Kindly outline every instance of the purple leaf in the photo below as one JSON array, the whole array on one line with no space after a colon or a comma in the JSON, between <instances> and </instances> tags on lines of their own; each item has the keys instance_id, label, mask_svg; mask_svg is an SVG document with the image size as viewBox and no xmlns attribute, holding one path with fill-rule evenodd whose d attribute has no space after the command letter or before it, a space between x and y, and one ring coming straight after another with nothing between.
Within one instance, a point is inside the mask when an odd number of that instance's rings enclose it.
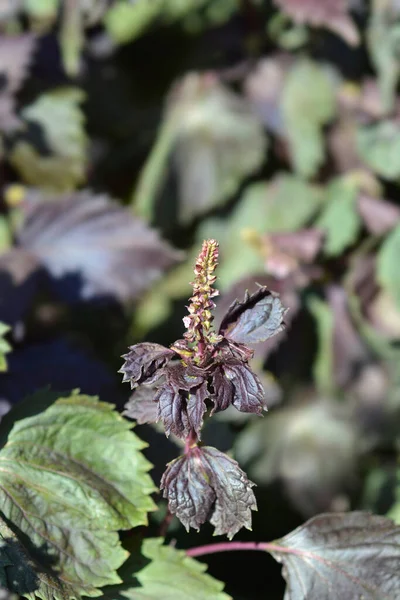
<instances>
[{"instance_id":1,"label":"purple leaf","mask_svg":"<svg viewBox=\"0 0 400 600\"><path fill-rule=\"evenodd\" d=\"M283 549L270 551L276 560L284 565L283 574L287 582L285 600L308 600L314 598L321 600L339 600L361 598L365 600L393 600L399 597L400 587L399 569L400 559L400 528L387 518L360 512L322 514L311 519L306 523L275 543Z\"/></svg>"},{"instance_id":2,"label":"purple leaf","mask_svg":"<svg viewBox=\"0 0 400 600\"><path fill-rule=\"evenodd\" d=\"M357 203L358 211L364 222L365 226L369 232L375 235L382 235L388 232L395 227L400 220L400 208L392 203L386 200L362 194L358 198Z\"/></svg>"},{"instance_id":3,"label":"purple leaf","mask_svg":"<svg viewBox=\"0 0 400 600\"><path fill-rule=\"evenodd\" d=\"M284 326L283 319L285 311L278 296L272 292L268 291L266 287L260 287L260 289L250 296L247 291L243 302L235 301L230 307L222 320L219 333L228 338L236 342L248 344L265 341L282 330Z\"/></svg>"},{"instance_id":4,"label":"purple leaf","mask_svg":"<svg viewBox=\"0 0 400 600\"><path fill-rule=\"evenodd\" d=\"M350 45L357 45L359 42L359 34L351 18L348 13L349 9L349 0L274 0L275 4L285 13L293 19L297 23L301 24L306 23L316 27L321 26L326 27L340 36Z\"/></svg>"},{"instance_id":5,"label":"purple leaf","mask_svg":"<svg viewBox=\"0 0 400 600\"><path fill-rule=\"evenodd\" d=\"M169 510L179 518L187 530L192 527L198 530L201 524L208 520L215 526L215 535L225 534L231 539L243 526L251 530L251 510L257 510L256 500L251 488L255 485L248 480L247 476L239 467L236 461L212 447L194 447L187 454L176 459L169 464L160 484L164 497L168 499Z\"/></svg>"},{"instance_id":6,"label":"purple leaf","mask_svg":"<svg viewBox=\"0 0 400 600\"><path fill-rule=\"evenodd\" d=\"M158 408L155 399L156 392L155 388L146 386L140 386L134 391L129 400L125 405L125 409L123 415L135 420L139 424L155 423L157 420Z\"/></svg>"},{"instance_id":7,"label":"purple leaf","mask_svg":"<svg viewBox=\"0 0 400 600\"><path fill-rule=\"evenodd\" d=\"M234 387L232 382L225 374L223 366L218 366L215 370L212 376L212 383L214 391L212 398L214 405L211 415L217 412L224 411L232 404L234 396Z\"/></svg>"},{"instance_id":8,"label":"purple leaf","mask_svg":"<svg viewBox=\"0 0 400 600\"><path fill-rule=\"evenodd\" d=\"M231 382L233 386L233 394L232 403L235 408L241 412L261 414L263 409L266 409L264 402L265 396L264 390L260 381L256 374L252 371L248 365L239 362L224 365L223 368L225 375Z\"/></svg>"},{"instance_id":9,"label":"purple leaf","mask_svg":"<svg viewBox=\"0 0 400 600\"><path fill-rule=\"evenodd\" d=\"M187 401L187 412L190 425L195 432L199 440L201 439L201 431L203 424L203 418L207 408L205 401L210 395L207 387L207 383L205 380L199 387L189 393L189 397Z\"/></svg>"},{"instance_id":10,"label":"purple leaf","mask_svg":"<svg viewBox=\"0 0 400 600\"><path fill-rule=\"evenodd\" d=\"M174 250L141 220L133 216L129 211L103 195L94 195L86 190L48 200L38 200L33 193L31 202L27 196L26 217L18 236L18 243L37 257L56 280L69 276L79 276L82 280L81 296L86 299L98 296L115 297L121 301L127 301L135 298L151 285L164 271L179 259L180 253Z\"/></svg>"},{"instance_id":11,"label":"purple leaf","mask_svg":"<svg viewBox=\"0 0 400 600\"><path fill-rule=\"evenodd\" d=\"M199 439L203 420L203 415L206 410L205 399L211 395L208 393L204 370L191 365L185 366L180 362L168 366L165 371L166 381L160 388L155 398L158 403L158 419L162 420L167 437L171 432L179 437L184 438L188 436L191 430L195 430Z\"/></svg>"},{"instance_id":12,"label":"purple leaf","mask_svg":"<svg viewBox=\"0 0 400 600\"><path fill-rule=\"evenodd\" d=\"M174 356L174 351L155 343L145 342L130 347L130 352L124 355L125 362L119 372L123 373L123 382L130 382L132 390L140 384L152 384L160 378L163 373L163 369L168 360Z\"/></svg>"}]
</instances>

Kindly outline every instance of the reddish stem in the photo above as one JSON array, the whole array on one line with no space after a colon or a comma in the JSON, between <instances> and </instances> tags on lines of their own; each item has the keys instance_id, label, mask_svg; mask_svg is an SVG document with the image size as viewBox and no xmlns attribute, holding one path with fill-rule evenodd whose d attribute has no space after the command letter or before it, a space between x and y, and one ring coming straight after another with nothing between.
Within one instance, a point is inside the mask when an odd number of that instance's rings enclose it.
<instances>
[{"instance_id":1,"label":"reddish stem","mask_svg":"<svg viewBox=\"0 0 400 600\"><path fill-rule=\"evenodd\" d=\"M296 554L296 552L292 549L277 545L277 544L266 542L243 542L240 541L236 542L223 542L195 547L186 551L187 556L195 557L227 551L252 551L275 552Z\"/></svg>"},{"instance_id":2,"label":"reddish stem","mask_svg":"<svg viewBox=\"0 0 400 600\"><path fill-rule=\"evenodd\" d=\"M196 434L194 430L191 430L191 431L188 437L186 438L185 443L184 454L188 454L193 447L197 445L198 439Z\"/></svg>"}]
</instances>

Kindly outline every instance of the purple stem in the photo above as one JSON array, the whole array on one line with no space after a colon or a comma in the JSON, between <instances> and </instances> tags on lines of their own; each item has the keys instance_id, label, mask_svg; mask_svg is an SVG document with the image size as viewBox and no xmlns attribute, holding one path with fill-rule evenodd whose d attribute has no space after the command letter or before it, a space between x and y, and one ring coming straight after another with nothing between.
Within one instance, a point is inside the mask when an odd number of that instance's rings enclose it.
<instances>
[{"instance_id":1,"label":"purple stem","mask_svg":"<svg viewBox=\"0 0 400 600\"><path fill-rule=\"evenodd\" d=\"M195 557L227 551L252 551L275 552L296 554L296 552L292 549L272 543L264 542L239 542L223 542L200 546L192 548L186 551L186 554L191 557Z\"/></svg>"}]
</instances>

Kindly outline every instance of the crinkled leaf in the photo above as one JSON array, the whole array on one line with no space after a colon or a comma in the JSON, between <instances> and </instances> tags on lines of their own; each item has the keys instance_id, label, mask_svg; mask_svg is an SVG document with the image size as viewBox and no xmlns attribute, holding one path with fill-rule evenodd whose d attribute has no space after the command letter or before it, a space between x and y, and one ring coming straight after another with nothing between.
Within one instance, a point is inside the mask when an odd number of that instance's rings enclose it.
<instances>
[{"instance_id":1,"label":"crinkled leaf","mask_svg":"<svg viewBox=\"0 0 400 600\"><path fill-rule=\"evenodd\" d=\"M159 344L148 342L143 342L130 347L130 351L122 357L126 360L119 372L123 373L123 382L130 382L132 389L138 385L143 383L148 384L154 383L163 373L163 367L174 355L173 351Z\"/></svg>"},{"instance_id":2,"label":"crinkled leaf","mask_svg":"<svg viewBox=\"0 0 400 600\"><path fill-rule=\"evenodd\" d=\"M357 45L359 42L359 34L355 25L349 14L349 8L350 0L274 0L275 4L285 13L291 17L296 22L300 24L305 23L317 27L326 27L343 38L349 45Z\"/></svg>"},{"instance_id":3,"label":"crinkled leaf","mask_svg":"<svg viewBox=\"0 0 400 600\"><path fill-rule=\"evenodd\" d=\"M400 226L398 225L387 237L384 241L378 253L376 268L377 279L380 284L389 294L395 301L399 310L400 308L400 275L399 271L400 241Z\"/></svg>"},{"instance_id":4,"label":"crinkled leaf","mask_svg":"<svg viewBox=\"0 0 400 600\"><path fill-rule=\"evenodd\" d=\"M175 364L170 365L165 369L166 380L161 386L155 397L158 404L158 418L162 421L167 436L172 433L179 437L184 438L188 436L191 430L195 430L199 439L204 413L206 409L205 401L209 394L203 371L192 366L184 367L180 361Z\"/></svg>"},{"instance_id":5,"label":"crinkled leaf","mask_svg":"<svg viewBox=\"0 0 400 600\"><path fill-rule=\"evenodd\" d=\"M376 198L365 194L360 194L357 200L357 204L360 215L364 222L365 226L369 232L375 235L382 235L393 229L400 220L400 208L394 204L386 200L380 198Z\"/></svg>"},{"instance_id":6,"label":"crinkled leaf","mask_svg":"<svg viewBox=\"0 0 400 600\"><path fill-rule=\"evenodd\" d=\"M215 526L215 535L226 535L231 539L243 526L251 530L251 510L256 510L257 506L254 494L252 490L253 484L239 467L237 462L212 447L195 447L187 454L176 459L169 464L160 484L164 497L168 499L170 511L178 517L187 529L191 527L198 529L202 523L208 520Z\"/></svg>"},{"instance_id":7,"label":"crinkled leaf","mask_svg":"<svg viewBox=\"0 0 400 600\"><path fill-rule=\"evenodd\" d=\"M140 214L147 218L152 218L159 185L164 178L170 155L178 176L179 218L182 223L188 223L196 217L226 202L235 192L244 178L260 166L265 157L266 141L262 126L245 100L228 89L215 76L191 73L173 89L168 108L155 145L143 170L134 198L134 202Z\"/></svg>"},{"instance_id":8,"label":"crinkled leaf","mask_svg":"<svg viewBox=\"0 0 400 600\"><path fill-rule=\"evenodd\" d=\"M338 256L352 244L355 242L361 228L361 222L356 203L357 199L357 190L354 185L343 180L335 180L328 186L325 203L325 208L317 220L316 226L326 232L325 238L324 253L329 256Z\"/></svg>"},{"instance_id":9,"label":"crinkled leaf","mask_svg":"<svg viewBox=\"0 0 400 600\"><path fill-rule=\"evenodd\" d=\"M264 402L265 397L264 390L258 376L253 372L249 366L239 362L228 363L223 365L223 370L225 375L231 382L233 386L233 392L232 403L235 408L241 412L245 412L261 414L263 409L267 409Z\"/></svg>"},{"instance_id":10,"label":"crinkled leaf","mask_svg":"<svg viewBox=\"0 0 400 600\"><path fill-rule=\"evenodd\" d=\"M383 120L376 123L368 125L360 126L357 133L357 147L359 155L366 165L379 175L388 180L396 180L400 175L400 125L397 121Z\"/></svg>"},{"instance_id":11,"label":"crinkled leaf","mask_svg":"<svg viewBox=\"0 0 400 600\"><path fill-rule=\"evenodd\" d=\"M117 593L113 593L113 588L105 589L105 597L111 600L120 596L133 600L196 600L232 600L223 591L224 584L205 573L207 566L187 556L186 552L177 549L172 546L163 545L163 540L159 538L144 539L141 549L142 556L149 560L145 566L133 574L141 586L130 587L124 584L115 588Z\"/></svg>"},{"instance_id":12,"label":"crinkled leaf","mask_svg":"<svg viewBox=\"0 0 400 600\"><path fill-rule=\"evenodd\" d=\"M86 157L88 140L84 128L84 116L80 106L85 97L81 90L74 88L67 88L44 93L32 104L23 109L21 114L26 123L33 123L41 128L48 151L44 154L27 139L22 138L17 141L10 154L10 161L28 184L39 187L52 192L62 192L71 191L84 182L86 171Z\"/></svg>"},{"instance_id":13,"label":"crinkled leaf","mask_svg":"<svg viewBox=\"0 0 400 600\"><path fill-rule=\"evenodd\" d=\"M0 322L0 372L3 372L7 370L7 361L5 355L11 351L11 347L4 337L10 329L10 327L4 323Z\"/></svg>"},{"instance_id":14,"label":"crinkled leaf","mask_svg":"<svg viewBox=\"0 0 400 600\"><path fill-rule=\"evenodd\" d=\"M328 75L317 63L305 59L297 62L289 72L283 89L282 102L283 117L290 147L294 169L300 174L307 177L313 176L324 161L324 143L322 135L322 127L333 118L335 111L335 99L333 85Z\"/></svg>"},{"instance_id":15,"label":"crinkled leaf","mask_svg":"<svg viewBox=\"0 0 400 600\"><path fill-rule=\"evenodd\" d=\"M122 414L132 419L136 420L138 424L153 423L157 422L158 407L155 401L156 389L150 386L139 386L133 393L128 401L125 405L125 409Z\"/></svg>"},{"instance_id":16,"label":"crinkled leaf","mask_svg":"<svg viewBox=\"0 0 400 600\"><path fill-rule=\"evenodd\" d=\"M98 402L96 398L75 393L68 397L61 398L44 412L15 423L1 452L0 495L3 513L14 532L29 541L27 549L35 560L44 566L51 567L65 585L72 586L76 594L97 596L99 587L120 582L116 571L126 559L126 553L120 545L117 530L130 528L147 523L147 512L155 508L150 496L155 488L147 473L150 465L139 451L146 446L130 429L131 425L115 412L110 404Z\"/></svg>"},{"instance_id":17,"label":"crinkled leaf","mask_svg":"<svg viewBox=\"0 0 400 600\"><path fill-rule=\"evenodd\" d=\"M275 559L283 564L283 574L287 582L285 600L307 600L314 598L321 600L342 600L346 598L363 598L363 600L393 600L400 591L399 567L400 555L400 528L387 518L361 512L325 514L317 516L276 542L283 550L277 549L271 552Z\"/></svg>"},{"instance_id":18,"label":"crinkled leaf","mask_svg":"<svg viewBox=\"0 0 400 600\"><path fill-rule=\"evenodd\" d=\"M134 299L180 257L180 253L175 251L141 220L131 215L128 211L104 195L94 195L86 190L69 195L64 195L51 202L45 200L33 201L28 208L25 220L17 236L18 243L38 258L50 273L59 283L61 295L72 292L65 282L65 290L62 286L62 278L76 278L77 296L86 299L96 296L116 297L121 301Z\"/></svg>"},{"instance_id":19,"label":"crinkled leaf","mask_svg":"<svg viewBox=\"0 0 400 600\"><path fill-rule=\"evenodd\" d=\"M27 598L31 600L38 598L42 600L67 600L78 597L71 586L62 582L58 577L49 571L45 570L29 556L26 550L10 528L7 525L3 519L0 519L0 581L2 586L10 592Z\"/></svg>"},{"instance_id":20,"label":"crinkled leaf","mask_svg":"<svg viewBox=\"0 0 400 600\"><path fill-rule=\"evenodd\" d=\"M283 330L284 327L283 318L286 311L283 306L278 296L264 287L259 287L261 288L250 296L247 291L243 302L235 301L229 308L220 325L219 333L232 340L239 343L252 344L264 341Z\"/></svg>"}]
</instances>

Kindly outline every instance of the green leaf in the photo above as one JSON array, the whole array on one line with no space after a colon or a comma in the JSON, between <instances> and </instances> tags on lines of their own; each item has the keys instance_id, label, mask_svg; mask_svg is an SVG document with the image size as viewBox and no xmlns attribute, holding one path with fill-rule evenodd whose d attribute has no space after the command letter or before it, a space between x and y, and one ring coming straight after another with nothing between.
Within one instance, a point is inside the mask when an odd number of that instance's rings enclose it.
<instances>
[{"instance_id":1,"label":"green leaf","mask_svg":"<svg viewBox=\"0 0 400 600\"><path fill-rule=\"evenodd\" d=\"M366 34L366 41L370 59L377 73L379 86L383 105L385 111L391 111L394 107L396 96L396 89L400 74L400 63L398 54L398 50L400 39L400 25L396 19L396 8L394 3L390 2L372 2L372 13L368 23Z\"/></svg>"},{"instance_id":2,"label":"green leaf","mask_svg":"<svg viewBox=\"0 0 400 600\"><path fill-rule=\"evenodd\" d=\"M84 117L80 105L85 97L81 90L74 88L64 88L42 94L34 103L23 109L22 116L26 121L33 122L41 127L50 155L44 155L28 141L24 139L19 139L10 153L10 161L19 172L24 180L29 184L54 192L70 191L85 181L87 141L87 137L84 128Z\"/></svg>"},{"instance_id":3,"label":"green leaf","mask_svg":"<svg viewBox=\"0 0 400 600\"><path fill-rule=\"evenodd\" d=\"M394 300L398 308L400 309L400 277L399 268L400 246L400 226L397 226L385 239L378 253L377 258L376 270L378 283L383 287Z\"/></svg>"},{"instance_id":4,"label":"green leaf","mask_svg":"<svg viewBox=\"0 0 400 600\"><path fill-rule=\"evenodd\" d=\"M179 201L178 212L179 220L185 225L198 216L225 203L235 192L244 178L259 168L265 157L267 140L261 124L245 100L231 91L218 80L208 74L192 73L185 77L175 88L154 146L140 176L139 182L133 198L133 203L138 213L146 219L152 218L157 194L162 186L170 161L177 172Z\"/></svg>"},{"instance_id":5,"label":"green leaf","mask_svg":"<svg viewBox=\"0 0 400 600\"><path fill-rule=\"evenodd\" d=\"M7 363L5 355L11 351L11 347L8 342L4 338L5 334L10 330L9 326L0 321L0 372L3 372L7 370Z\"/></svg>"},{"instance_id":6,"label":"green leaf","mask_svg":"<svg viewBox=\"0 0 400 600\"><path fill-rule=\"evenodd\" d=\"M335 111L335 97L333 85L327 73L318 64L307 59L302 59L297 62L288 74L283 90L282 101L282 112L291 151L294 169L300 174L306 177L312 177L323 163L325 156L324 143L322 133L322 127L334 117Z\"/></svg>"},{"instance_id":7,"label":"green leaf","mask_svg":"<svg viewBox=\"0 0 400 600\"><path fill-rule=\"evenodd\" d=\"M117 571L128 555L121 547L117 531L147 524L147 512L155 508L150 496L155 488L147 473L150 465L140 452L146 445L130 430L131 425L113 410L112 406L97 399L74 392L71 396L60 398L44 412L15 423L0 454L0 499L3 513L13 531L22 539L32 557L46 569L50 566L64 584L72 587L75 593L95 596L99 594L98 587L119 583Z\"/></svg>"},{"instance_id":8,"label":"green leaf","mask_svg":"<svg viewBox=\"0 0 400 600\"><path fill-rule=\"evenodd\" d=\"M316 322L317 327L318 345L317 353L313 367L313 372L314 378L317 388L320 392L329 394L333 392L334 388L334 380L333 376L334 360L333 340L334 330L334 315L328 303L315 296L311 296L308 301L308 306Z\"/></svg>"},{"instance_id":9,"label":"green leaf","mask_svg":"<svg viewBox=\"0 0 400 600\"><path fill-rule=\"evenodd\" d=\"M154 22L168 25L180 20L189 32L196 32L208 25L223 23L238 9L239 0L150 0L137 0L133 3L129 0L120 0L112 5L107 13L104 21L106 29L114 41L121 44L127 43L142 35Z\"/></svg>"},{"instance_id":10,"label":"green leaf","mask_svg":"<svg viewBox=\"0 0 400 600\"><path fill-rule=\"evenodd\" d=\"M263 259L246 240L254 234L295 231L308 223L320 207L323 200L323 194L317 186L308 183L295 175L280 173L270 182L262 182L253 184L247 187L239 203L233 211L229 220L220 221L218 231L215 222L209 224L207 234L220 240L221 256L221 261L218 278L220 289L227 289L230 285L251 272L264 271Z\"/></svg>"},{"instance_id":11,"label":"green leaf","mask_svg":"<svg viewBox=\"0 0 400 600\"><path fill-rule=\"evenodd\" d=\"M4 520L0 517L0 585L9 591L33 600L37 598L44 600L67 600L71 598L77 597L73 590L68 584L64 584L58 577L50 572L44 571L28 554L13 532L7 525Z\"/></svg>"},{"instance_id":12,"label":"green leaf","mask_svg":"<svg viewBox=\"0 0 400 600\"><path fill-rule=\"evenodd\" d=\"M400 175L400 124L394 121L388 120L383 120L374 124L359 127L356 138L357 148L359 155L366 165L379 175L388 180L396 180Z\"/></svg>"},{"instance_id":13,"label":"green leaf","mask_svg":"<svg viewBox=\"0 0 400 600\"><path fill-rule=\"evenodd\" d=\"M326 233L326 238L324 247L324 251L327 256L337 256L354 243L361 229L361 220L356 206L357 194L357 189L355 185L342 179L336 179L327 188L325 204L325 208L320 216L315 223L316 227L323 229Z\"/></svg>"},{"instance_id":14,"label":"green leaf","mask_svg":"<svg viewBox=\"0 0 400 600\"><path fill-rule=\"evenodd\" d=\"M177 550L170 546L165 546L161 538L143 540L142 553L151 562L134 575L142 587L126 588L126 586L119 586L115 588L116 594L112 594L114 589L110 588L105 591L106 597L111 599L122 596L132 600L230 600L229 596L222 591L224 584L205 573L206 565L188 557L184 551Z\"/></svg>"},{"instance_id":15,"label":"green leaf","mask_svg":"<svg viewBox=\"0 0 400 600\"><path fill-rule=\"evenodd\" d=\"M365 600L393 600L398 597L399 587L400 539L400 528L387 518L361 512L322 514L311 519L303 525L276 542L281 547L271 552L275 559L284 565L283 574L287 582L285 600L306 600L314 598L321 600L342 600L346 598L359 598Z\"/></svg>"}]
</instances>

